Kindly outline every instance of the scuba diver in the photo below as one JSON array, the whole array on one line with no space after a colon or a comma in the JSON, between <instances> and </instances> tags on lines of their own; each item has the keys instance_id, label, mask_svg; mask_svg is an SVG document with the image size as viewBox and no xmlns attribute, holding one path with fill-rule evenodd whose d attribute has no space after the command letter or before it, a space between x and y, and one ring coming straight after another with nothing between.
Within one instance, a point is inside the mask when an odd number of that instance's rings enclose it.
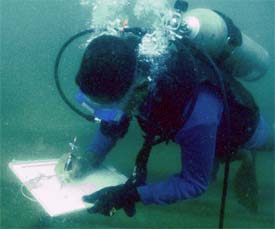
<instances>
[{"instance_id":1,"label":"scuba diver","mask_svg":"<svg viewBox=\"0 0 275 229\"><path fill-rule=\"evenodd\" d=\"M251 152L263 146L267 140L266 124L252 96L233 75L237 75L238 68L234 66L237 56L232 60L232 50L240 49L242 55L248 55L246 61L252 60L249 55L257 59L252 50L241 50L248 47L249 39L235 26L231 20L220 12L204 9L186 11L186 5L174 6L185 13L185 21L196 28L186 33L186 25L170 30L175 39L171 39L163 55L157 68L139 54L141 44L147 33L138 28L121 31L118 35L103 34L93 39L86 48L80 67L75 80L80 90L77 95L78 102L90 109L94 116L94 120L99 122L100 126L86 152L78 157L70 157L72 161L71 168L68 172L72 178L78 178L100 165L119 139L124 137L132 119L136 118L145 135L143 145L138 153L133 174L125 184L105 188L94 193L83 197L84 201L95 204L87 211L110 216L120 209L124 209L127 216L133 216L135 212L135 203L140 201L145 204L167 204L200 196L206 191L210 182L214 180L220 163L224 163L230 157L230 161L241 160L241 166L234 181L234 185L240 203L252 210L257 211L257 186L255 168L255 154ZM147 171L147 164L152 147L158 143L171 141L176 143L180 150L182 167L178 174L170 176L167 180L151 183L146 183ZM204 29L212 27L216 28L217 24L211 24L215 20L224 25L226 29L224 39L217 35L217 39L226 40L226 47L217 51L219 44L214 38L205 43L204 51L196 45L194 41ZM216 19L204 22L205 14ZM196 26L196 22L200 23L200 32ZM174 26L171 21L167 26ZM198 38L198 43L203 41Z\"/></svg>"}]
</instances>

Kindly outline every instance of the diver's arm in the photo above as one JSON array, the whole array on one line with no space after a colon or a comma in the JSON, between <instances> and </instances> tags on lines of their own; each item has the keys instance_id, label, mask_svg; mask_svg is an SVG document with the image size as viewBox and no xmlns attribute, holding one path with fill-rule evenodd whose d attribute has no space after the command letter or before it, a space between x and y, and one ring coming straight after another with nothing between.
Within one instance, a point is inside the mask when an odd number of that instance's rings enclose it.
<instances>
[{"instance_id":1,"label":"diver's arm","mask_svg":"<svg viewBox=\"0 0 275 229\"><path fill-rule=\"evenodd\" d=\"M181 146L181 153L182 169L180 173L171 177L166 180L156 183L149 184L144 186L138 187L139 196L143 203L148 204L154 203L157 204L165 204L172 203L178 200L189 199L200 195L207 189L209 181L215 154L216 140L217 131L223 108L222 104L216 96L209 94L207 90L202 92L199 96L193 112L185 126L179 131L176 137L176 142Z\"/></svg>"},{"instance_id":2,"label":"diver's arm","mask_svg":"<svg viewBox=\"0 0 275 229\"><path fill-rule=\"evenodd\" d=\"M100 165L104 161L105 157L109 151L113 148L118 139L123 137L126 133L128 129L130 119L125 116L120 122L101 122L100 128L97 131L91 143L87 148L85 152L82 152L71 159L68 159L68 155L67 154L61 157L56 168L56 173L63 177L67 181L69 181L83 177L93 169ZM68 162L70 160L71 168L68 170L64 169Z\"/></svg>"},{"instance_id":3,"label":"diver's arm","mask_svg":"<svg viewBox=\"0 0 275 229\"><path fill-rule=\"evenodd\" d=\"M86 155L85 157L90 161L93 166L96 166L101 164L104 160L106 156L111 150L114 146L117 140L116 138L112 138L104 135L101 131L99 127L98 129L94 135L91 142L88 146L85 153Z\"/></svg>"},{"instance_id":4,"label":"diver's arm","mask_svg":"<svg viewBox=\"0 0 275 229\"><path fill-rule=\"evenodd\" d=\"M93 160L95 166L100 164L104 160L106 156L111 150L115 145L118 139L122 138L127 132L129 126L130 120L131 119L126 116L125 115L119 123L109 122L101 122L100 126L93 137L92 141L91 142L88 146L86 152L86 154L87 158Z\"/></svg>"}]
</instances>

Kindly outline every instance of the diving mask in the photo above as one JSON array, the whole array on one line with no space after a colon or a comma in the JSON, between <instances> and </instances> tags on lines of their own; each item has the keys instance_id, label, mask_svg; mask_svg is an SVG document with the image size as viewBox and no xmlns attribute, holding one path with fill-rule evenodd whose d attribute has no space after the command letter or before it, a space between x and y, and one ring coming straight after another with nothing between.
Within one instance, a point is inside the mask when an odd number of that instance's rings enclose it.
<instances>
[{"instance_id":1,"label":"diving mask","mask_svg":"<svg viewBox=\"0 0 275 229\"><path fill-rule=\"evenodd\" d=\"M95 118L95 121L98 122L104 121L109 122L113 121L114 122L119 122L122 118L124 115L124 111L115 104L110 104L105 105L94 102L90 99L80 90L76 93L76 98L77 102L87 109Z\"/></svg>"}]
</instances>

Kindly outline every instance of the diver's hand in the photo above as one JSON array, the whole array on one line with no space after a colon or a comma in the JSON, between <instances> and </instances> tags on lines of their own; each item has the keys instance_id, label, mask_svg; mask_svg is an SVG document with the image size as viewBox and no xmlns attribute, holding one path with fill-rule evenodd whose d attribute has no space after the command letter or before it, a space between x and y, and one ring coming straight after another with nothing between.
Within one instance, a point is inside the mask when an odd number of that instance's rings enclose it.
<instances>
[{"instance_id":1,"label":"diver's hand","mask_svg":"<svg viewBox=\"0 0 275 229\"><path fill-rule=\"evenodd\" d=\"M86 155L79 155L81 156L72 155L71 162L71 166L70 170L66 170L65 167L66 164L69 156L69 154L64 154L59 160L55 168L56 173L60 178L62 181L67 182L84 177L86 175L94 169L95 169L95 165L97 160L96 155L91 153L90 153Z\"/></svg>"},{"instance_id":2,"label":"diver's hand","mask_svg":"<svg viewBox=\"0 0 275 229\"><path fill-rule=\"evenodd\" d=\"M140 200L140 198L135 185L127 183L122 185L114 186L104 188L90 195L83 196L83 201L94 204L94 206L87 211L90 213L98 213L107 216L113 216L117 210L123 208L127 216L131 217L135 215L135 203Z\"/></svg>"}]
</instances>

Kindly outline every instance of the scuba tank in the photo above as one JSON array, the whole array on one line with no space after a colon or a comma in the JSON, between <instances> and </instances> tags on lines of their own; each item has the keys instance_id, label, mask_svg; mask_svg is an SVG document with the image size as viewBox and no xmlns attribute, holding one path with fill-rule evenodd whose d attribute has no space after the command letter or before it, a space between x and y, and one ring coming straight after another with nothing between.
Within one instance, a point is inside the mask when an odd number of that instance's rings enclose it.
<instances>
[{"instance_id":1,"label":"scuba tank","mask_svg":"<svg viewBox=\"0 0 275 229\"><path fill-rule=\"evenodd\" d=\"M190 40L200 49L202 49L208 53L217 63L220 68L234 77L249 81L255 80L263 76L266 72L268 68L270 58L268 52L261 46L245 34L238 30L230 19L221 13L208 9L199 8L190 10L184 12L176 9L167 25L170 31L172 30L176 38L186 38ZM233 33L237 31L239 34L239 40L232 39L232 25L233 27Z\"/></svg>"}]
</instances>

